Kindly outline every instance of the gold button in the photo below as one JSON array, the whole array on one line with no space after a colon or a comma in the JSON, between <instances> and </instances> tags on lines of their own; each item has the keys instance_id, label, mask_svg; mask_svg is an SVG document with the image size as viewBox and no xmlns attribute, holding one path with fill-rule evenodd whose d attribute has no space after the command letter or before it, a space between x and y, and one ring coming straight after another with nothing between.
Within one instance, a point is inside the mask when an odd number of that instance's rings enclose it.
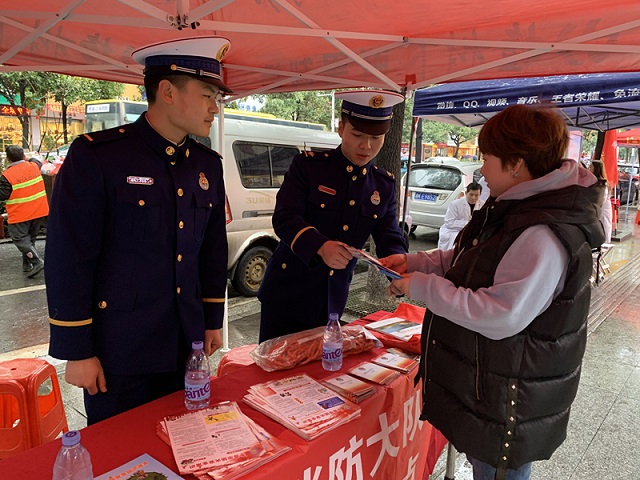
<instances>
[{"instance_id":1,"label":"gold button","mask_svg":"<svg viewBox=\"0 0 640 480\"><path fill-rule=\"evenodd\" d=\"M141 199L142 200L139 200L138 204L140 205L138 206L143 206L145 205L145 201Z\"/></svg>"},{"instance_id":2,"label":"gold button","mask_svg":"<svg viewBox=\"0 0 640 480\"><path fill-rule=\"evenodd\" d=\"M334 274L334 270L330 270L329 272L329 276L333 276Z\"/></svg>"},{"instance_id":3,"label":"gold button","mask_svg":"<svg viewBox=\"0 0 640 480\"><path fill-rule=\"evenodd\" d=\"M478 239L475 239L472 241L472 245L475 246L478 244Z\"/></svg>"},{"instance_id":4,"label":"gold button","mask_svg":"<svg viewBox=\"0 0 640 480\"><path fill-rule=\"evenodd\" d=\"M320 205L321 208L325 208L325 204L323 203L321 204Z\"/></svg>"},{"instance_id":5,"label":"gold button","mask_svg":"<svg viewBox=\"0 0 640 480\"><path fill-rule=\"evenodd\" d=\"M436 341L434 340L432 340L432 344L435 345L436 343Z\"/></svg>"},{"instance_id":6,"label":"gold button","mask_svg":"<svg viewBox=\"0 0 640 480\"><path fill-rule=\"evenodd\" d=\"M98 305L100 309L105 309L107 306L107 302L103 300L104 301L100 301Z\"/></svg>"},{"instance_id":7,"label":"gold button","mask_svg":"<svg viewBox=\"0 0 640 480\"><path fill-rule=\"evenodd\" d=\"M175 161L171 161L170 163L173 167L176 163Z\"/></svg>"},{"instance_id":8,"label":"gold button","mask_svg":"<svg viewBox=\"0 0 640 480\"><path fill-rule=\"evenodd\" d=\"M505 443L504 446L507 448L509 448L509 443Z\"/></svg>"},{"instance_id":9,"label":"gold button","mask_svg":"<svg viewBox=\"0 0 640 480\"><path fill-rule=\"evenodd\" d=\"M353 181L356 181L357 180L357 176L354 175L352 178Z\"/></svg>"},{"instance_id":10,"label":"gold button","mask_svg":"<svg viewBox=\"0 0 640 480\"><path fill-rule=\"evenodd\" d=\"M178 225L180 229L183 229L184 227L184 222L182 221L180 221Z\"/></svg>"},{"instance_id":11,"label":"gold button","mask_svg":"<svg viewBox=\"0 0 640 480\"><path fill-rule=\"evenodd\" d=\"M349 227L348 225L344 225L343 227L343 231L348 231Z\"/></svg>"},{"instance_id":12,"label":"gold button","mask_svg":"<svg viewBox=\"0 0 640 480\"><path fill-rule=\"evenodd\" d=\"M504 456L501 458L505 461L508 459L506 458L508 457Z\"/></svg>"},{"instance_id":13,"label":"gold button","mask_svg":"<svg viewBox=\"0 0 640 480\"><path fill-rule=\"evenodd\" d=\"M125 129L121 128L119 130L120 133L124 133L125 131Z\"/></svg>"},{"instance_id":14,"label":"gold button","mask_svg":"<svg viewBox=\"0 0 640 480\"><path fill-rule=\"evenodd\" d=\"M511 405L514 406L515 406L516 402L515 404L515 401L511 401Z\"/></svg>"},{"instance_id":15,"label":"gold button","mask_svg":"<svg viewBox=\"0 0 640 480\"><path fill-rule=\"evenodd\" d=\"M347 171L347 172L351 173L353 170L353 168L350 164L349 167L348 165L346 169Z\"/></svg>"},{"instance_id":16,"label":"gold button","mask_svg":"<svg viewBox=\"0 0 640 480\"><path fill-rule=\"evenodd\" d=\"M189 149L186 149L185 153L185 157L188 158L190 154L190 153Z\"/></svg>"},{"instance_id":17,"label":"gold button","mask_svg":"<svg viewBox=\"0 0 640 480\"><path fill-rule=\"evenodd\" d=\"M377 214L374 214L373 217L375 219L379 218L378 217Z\"/></svg>"},{"instance_id":18,"label":"gold button","mask_svg":"<svg viewBox=\"0 0 640 480\"><path fill-rule=\"evenodd\" d=\"M175 151L175 148L171 146L167 146L165 150L166 154L172 156L170 155L174 155Z\"/></svg>"},{"instance_id":19,"label":"gold button","mask_svg":"<svg viewBox=\"0 0 640 480\"><path fill-rule=\"evenodd\" d=\"M180 195L180 197L184 195L184 192L182 188L178 188L177 193L179 197Z\"/></svg>"},{"instance_id":20,"label":"gold button","mask_svg":"<svg viewBox=\"0 0 640 480\"><path fill-rule=\"evenodd\" d=\"M327 157L330 155L327 153L325 153L324 156Z\"/></svg>"},{"instance_id":21,"label":"gold button","mask_svg":"<svg viewBox=\"0 0 640 480\"><path fill-rule=\"evenodd\" d=\"M287 267L286 263L283 263L281 266L282 269L286 269Z\"/></svg>"},{"instance_id":22,"label":"gold button","mask_svg":"<svg viewBox=\"0 0 640 480\"><path fill-rule=\"evenodd\" d=\"M512 432L511 431L507 431L507 435L511 436L512 434Z\"/></svg>"},{"instance_id":23,"label":"gold button","mask_svg":"<svg viewBox=\"0 0 640 480\"><path fill-rule=\"evenodd\" d=\"M516 385L514 384L510 387L514 390L516 389Z\"/></svg>"},{"instance_id":24,"label":"gold button","mask_svg":"<svg viewBox=\"0 0 640 480\"><path fill-rule=\"evenodd\" d=\"M355 204L355 200L350 200L349 204L350 206L354 206Z\"/></svg>"},{"instance_id":25,"label":"gold button","mask_svg":"<svg viewBox=\"0 0 640 480\"><path fill-rule=\"evenodd\" d=\"M180 294L181 292L181 288L179 287L178 286L176 290L177 294Z\"/></svg>"},{"instance_id":26,"label":"gold button","mask_svg":"<svg viewBox=\"0 0 640 480\"><path fill-rule=\"evenodd\" d=\"M512 422L515 420L513 416L509 417L509 420Z\"/></svg>"},{"instance_id":27,"label":"gold button","mask_svg":"<svg viewBox=\"0 0 640 480\"><path fill-rule=\"evenodd\" d=\"M364 175L366 175L367 171L367 169L365 168L363 168L362 173Z\"/></svg>"},{"instance_id":28,"label":"gold button","mask_svg":"<svg viewBox=\"0 0 640 480\"><path fill-rule=\"evenodd\" d=\"M174 64L173 63L170 67L170 68L172 71L176 71L177 70L177 66Z\"/></svg>"},{"instance_id":29,"label":"gold button","mask_svg":"<svg viewBox=\"0 0 640 480\"><path fill-rule=\"evenodd\" d=\"M209 208L212 208L213 204L211 203L209 203Z\"/></svg>"},{"instance_id":30,"label":"gold button","mask_svg":"<svg viewBox=\"0 0 640 480\"><path fill-rule=\"evenodd\" d=\"M177 261L180 262L182 261L183 256L180 254L178 254L177 257Z\"/></svg>"}]
</instances>

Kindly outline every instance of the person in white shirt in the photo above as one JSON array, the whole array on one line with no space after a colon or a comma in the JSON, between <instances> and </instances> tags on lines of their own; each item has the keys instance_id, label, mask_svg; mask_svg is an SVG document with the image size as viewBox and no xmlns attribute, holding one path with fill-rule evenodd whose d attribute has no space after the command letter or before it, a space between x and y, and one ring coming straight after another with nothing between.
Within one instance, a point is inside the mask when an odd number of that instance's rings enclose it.
<instances>
[{"instance_id":1,"label":"person in white shirt","mask_svg":"<svg viewBox=\"0 0 640 480\"><path fill-rule=\"evenodd\" d=\"M472 214L483 206L484 202L480 198L482 190L482 186L478 183L474 181L467 185L466 192L464 196L453 201L449 206L445 215L444 223L439 232L438 249L445 250L453 249L457 235L464 228L471 218Z\"/></svg>"}]
</instances>

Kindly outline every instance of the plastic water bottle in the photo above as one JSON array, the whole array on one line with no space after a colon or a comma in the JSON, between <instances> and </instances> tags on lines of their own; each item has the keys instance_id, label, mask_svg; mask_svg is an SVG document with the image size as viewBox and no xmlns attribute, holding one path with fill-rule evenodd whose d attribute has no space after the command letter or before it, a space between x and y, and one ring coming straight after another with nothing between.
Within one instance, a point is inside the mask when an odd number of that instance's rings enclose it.
<instances>
[{"instance_id":1,"label":"plastic water bottle","mask_svg":"<svg viewBox=\"0 0 640 480\"><path fill-rule=\"evenodd\" d=\"M324 332L323 343L322 364L324 369L330 371L336 371L341 369L342 363L343 339L340 326L338 319L338 314L332 312L329 316L329 320Z\"/></svg>"},{"instance_id":2,"label":"plastic water bottle","mask_svg":"<svg viewBox=\"0 0 640 480\"><path fill-rule=\"evenodd\" d=\"M196 410L208 407L210 403L210 371L209 360L203 349L203 341L194 341L192 344L192 351L187 360L185 375L185 407L189 410Z\"/></svg>"},{"instance_id":3,"label":"plastic water bottle","mask_svg":"<svg viewBox=\"0 0 640 480\"><path fill-rule=\"evenodd\" d=\"M93 480L92 464L89 452L86 449L80 442L81 437L80 432L75 430L65 433L62 437L62 447L57 456L53 469L53 480Z\"/></svg>"}]
</instances>

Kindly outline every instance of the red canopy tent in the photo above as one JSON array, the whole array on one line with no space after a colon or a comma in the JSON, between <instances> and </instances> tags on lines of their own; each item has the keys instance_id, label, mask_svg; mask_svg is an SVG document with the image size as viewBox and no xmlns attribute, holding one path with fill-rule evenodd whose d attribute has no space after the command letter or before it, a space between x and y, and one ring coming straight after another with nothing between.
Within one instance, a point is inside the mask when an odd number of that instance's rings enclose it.
<instances>
[{"instance_id":1,"label":"red canopy tent","mask_svg":"<svg viewBox=\"0 0 640 480\"><path fill-rule=\"evenodd\" d=\"M0 0L0 71L43 70L132 83L141 83L141 68L130 59L130 52L145 44L187 36L219 34L231 39L231 50L224 60L227 83L235 90L235 98L258 92L292 91L366 86L408 91L441 82L508 77L524 77L574 73L640 71L640 8L627 0L564 0L484 0L480 5L470 0L390 2L386 0L323 0L41 0Z\"/></svg>"},{"instance_id":2,"label":"red canopy tent","mask_svg":"<svg viewBox=\"0 0 640 480\"><path fill-rule=\"evenodd\" d=\"M640 146L640 128L637 129L633 129L622 132L618 132L616 136L617 146Z\"/></svg>"}]
</instances>

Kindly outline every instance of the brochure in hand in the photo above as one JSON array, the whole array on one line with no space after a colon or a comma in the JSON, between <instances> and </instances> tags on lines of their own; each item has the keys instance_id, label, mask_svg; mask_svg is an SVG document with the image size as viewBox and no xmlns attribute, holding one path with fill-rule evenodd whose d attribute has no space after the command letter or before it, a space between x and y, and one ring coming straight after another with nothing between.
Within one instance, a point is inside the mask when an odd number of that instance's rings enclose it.
<instances>
[{"instance_id":1,"label":"brochure in hand","mask_svg":"<svg viewBox=\"0 0 640 480\"><path fill-rule=\"evenodd\" d=\"M352 247L347 247L347 249L353 256L359 260L365 261L374 267L380 272L390 278L395 279L401 279L402 275L382 265L379 260L363 251L359 249Z\"/></svg>"},{"instance_id":2,"label":"brochure in hand","mask_svg":"<svg viewBox=\"0 0 640 480\"><path fill-rule=\"evenodd\" d=\"M183 478L172 471L166 466L147 454L143 454L133 460L95 478L95 480L135 479L158 478L169 480L181 480Z\"/></svg>"}]
</instances>

